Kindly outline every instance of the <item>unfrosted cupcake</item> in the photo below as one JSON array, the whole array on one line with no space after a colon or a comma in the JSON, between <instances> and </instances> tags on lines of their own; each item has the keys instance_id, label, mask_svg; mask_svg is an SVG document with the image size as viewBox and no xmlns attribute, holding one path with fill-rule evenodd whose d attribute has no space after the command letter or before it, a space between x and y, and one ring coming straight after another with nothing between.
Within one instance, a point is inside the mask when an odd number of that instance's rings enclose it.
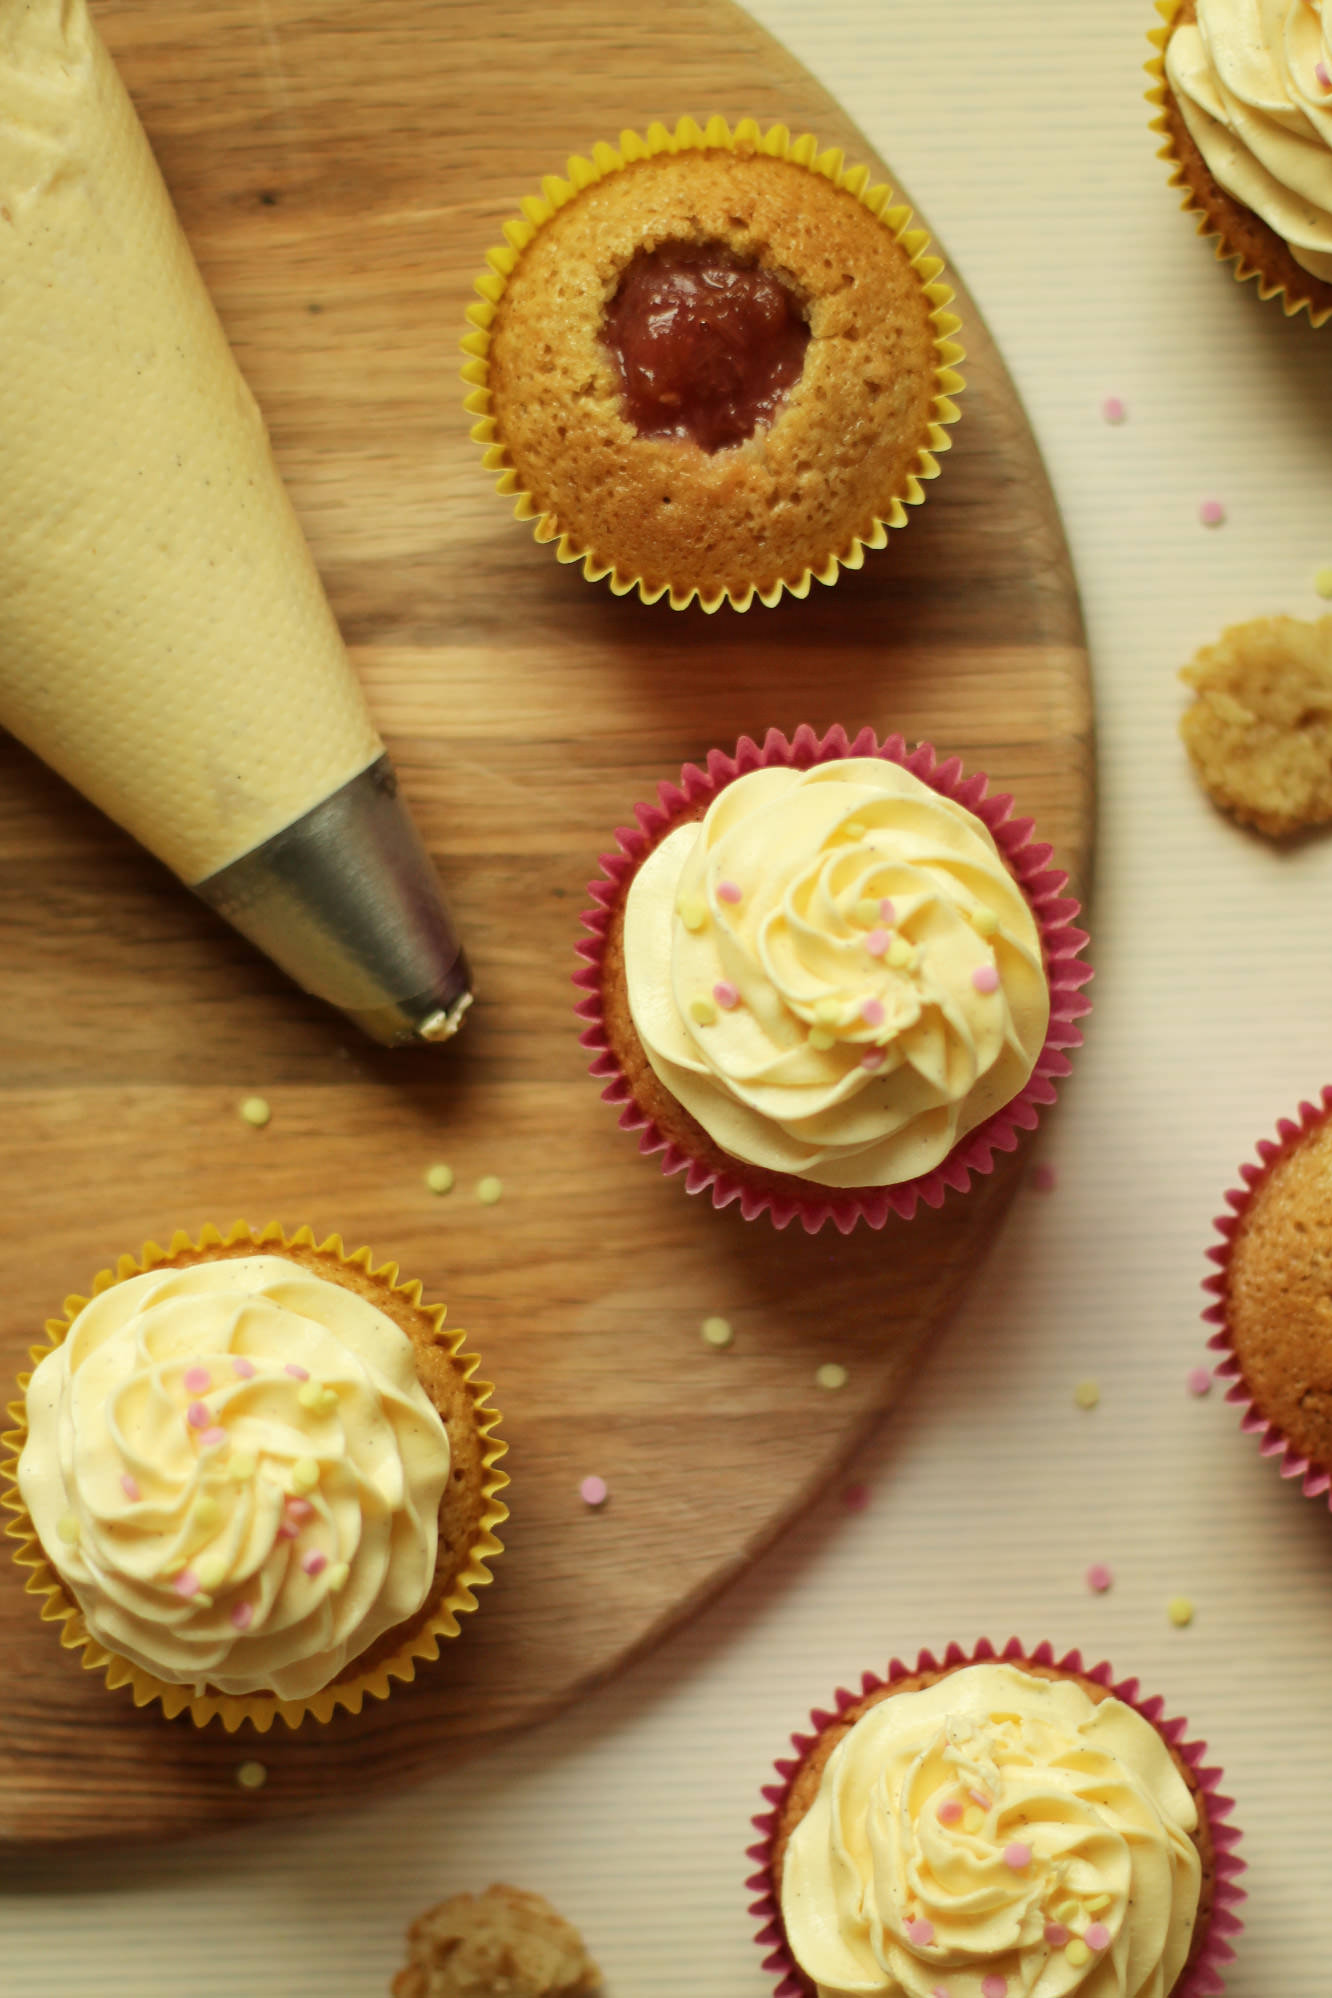
<instances>
[{"instance_id":1,"label":"unfrosted cupcake","mask_svg":"<svg viewBox=\"0 0 1332 1998\"><path fill-rule=\"evenodd\" d=\"M673 606L770 603L859 564L923 497L957 413L957 320L926 235L883 186L810 138L714 118L703 130L689 118L568 161L567 180L548 177L490 255L465 345L474 433L518 514L589 577Z\"/></svg>"},{"instance_id":2,"label":"unfrosted cupcake","mask_svg":"<svg viewBox=\"0 0 1332 1998\"><path fill-rule=\"evenodd\" d=\"M1240 1166L1241 1187L1225 1194L1229 1211L1215 1222L1223 1241L1207 1253L1219 1267L1205 1282L1214 1300L1204 1315L1216 1328L1209 1344L1222 1355L1216 1372L1231 1382L1227 1398L1243 1407L1242 1429L1261 1438L1262 1454L1279 1458L1283 1477L1300 1477L1307 1496L1332 1495L1332 1338L1328 1309L1332 1280L1332 1088L1324 1088L1317 1104L1301 1102L1295 1119L1278 1122L1276 1139L1258 1143L1258 1162Z\"/></svg>"},{"instance_id":3,"label":"unfrosted cupcake","mask_svg":"<svg viewBox=\"0 0 1332 1998\"><path fill-rule=\"evenodd\" d=\"M689 765L603 861L576 981L588 991L579 1008L605 1094L668 1172L685 1170L687 1188L785 1226L797 1213L811 1233L831 1218L841 1230L941 1203L947 1187L963 1189L1036 1122L1081 1035L1084 933L1072 926L1078 907L1007 797L987 797L985 779L894 738L801 731L709 755L706 773Z\"/></svg>"},{"instance_id":4,"label":"unfrosted cupcake","mask_svg":"<svg viewBox=\"0 0 1332 1998\"><path fill-rule=\"evenodd\" d=\"M61 1640L114 1687L129 1683L136 1703L263 1728L383 1697L454 1633L500 1548L493 1529L506 1517L496 1415L460 1333L443 1329L444 1307L422 1303L421 1286L304 1228L289 1239L275 1224L256 1234L240 1223L225 1236L206 1228L196 1243L182 1232L99 1275L91 1299L69 1298L14 1406L5 1503L18 1517L9 1529L46 1619L62 1622Z\"/></svg>"},{"instance_id":5,"label":"unfrosted cupcake","mask_svg":"<svg viewBox=\"0 0 1332 1998\"><path fill-rule=\"evenodd\" d=\"M1215 238L1217 258L1234 262L1237 280L1256 278L1261 297L1278 297L1288 315L1307 310L1315 326L1332 317L1332 8L1323 0L1156 0L1164 25L1150 37L1162 53L1148 66L1155 80L1149 100L1161 108L1152 128L1165 136L1160 156L1172 163L1171 184L1184 189L1184 206L1198 217L1198 233Z\"/></svg>"},{"instance_id":6,"label":"unfrosted cupcake","mask_svg":"<svg viewBox=\"0 0 1332 1998\"><path fill-rule=\"evenodd\" d=\"M1086 1667L1076 1650L1057 1660L1048 1643L1028 1652L1014 1639L998 1654L983 1640L970 1655L951 1644L941 1661L923 1651L914 1669L894 1660L885 1678L865 1674L860 1695L838 1691L831 1711L816 1711L763 1797L771 1808L756 1820L754 1906L779 1998L996 1998L1111 1998L1199 1998L1222 1989L1220 1966L1233 1955L1240 1861L1218 1770L1204 1766L1205 1744L1185 1741L1186 1722L1164 1719L1161 1700L1141 1700L1136 1681L1116 1682L1107 1664Z\"/></svg>"}]
</instances>

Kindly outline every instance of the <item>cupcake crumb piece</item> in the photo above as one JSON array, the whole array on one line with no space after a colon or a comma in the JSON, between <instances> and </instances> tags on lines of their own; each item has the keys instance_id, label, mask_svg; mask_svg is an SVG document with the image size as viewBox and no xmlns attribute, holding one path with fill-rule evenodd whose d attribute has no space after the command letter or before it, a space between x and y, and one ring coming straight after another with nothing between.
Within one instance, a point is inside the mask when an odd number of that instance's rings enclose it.
<instances>
[{"instance_id":1,"label":"cupcake crumb piece","mask_svg":"<svg viewBox=\"0 0 1332 1998\"><path fill-rule=\"evenodd\" d=\"M1191 1598L1180 1594L1171 1598L1167 1605L1167 1613L1170 1623L1177 1628L1187 1627L1192 1621L1194 1614L1194 1605Z\"/></svg>"},{"instance_id":2,"label":"cupcake crumb piece","mask_svg":"<svg viewBox=\"0 0 1332 1998\"><path fill-rule=\"evenodd\" d=\"M261 1096L253 1095L243 1099L238 1107L241 1119L253 1128L261 1128L267 1125L271 1117L271 1108L267 1100Z\"/></svg>"},{"instance_id":3,"label":"cupcake crumb piece","mask_svg":"<svg viewBox=\"0 0 1332 1998\"><path fill-rule=\"evenodd\" d=\"M593 1474L583 1478L579 1488L581 1498L588 1507L596 1509L605 1504L609 1494L609 1489L605 1480L598 1475Z\"/></svg>"},{"instance_id":4,"label":"cupcake crumb piece","mask_svg":"<svg viewBox=\"0 0 1332 1998\"><path fill-rule=\"evenodd\" d=\"M239 1764L235 1772L235 1780L238 1786L245 1790L254 1791L263 1788L266 1783L268 1772L265 1764L256 1760L248 1760Z\"/></svg>"},{"instance_id":5,"label":"cupcake crumb piece","mask_svg":"<svg viewBox=\"0 0 1332 1998\"><path fill-rule=\"evenodd\" d=\"M1098 1383L1090 1378L1077 1383L1072 1394L1076 1405L1085 1410L1090 1410L1098 1405L1100 1398L1100 1391Z\"/></svg>"},{"instance_id":6,"label":"cupcake crumb piece","mask_svg":"<svg viewBox=\"0 0 1332 1998\"><path fill-rule=\"evenodd\" d=\"M847 1367L835 1362L822 1363L817 1369L815 1379L820 1388L827 1390L838 1390L846 1385L849 1378Z\"/></svg>"},{"instance_id":7,"label":"cupcake crumb piece","mask_svg":"<svg viewBox=\"0 0 1332 1998\"><path fill-rule=\"evenodd\" d=\"M435 1905L412 1923L407 1933L408 1963L393 1979L392 1998L590 1998L602 1989L600 1972L587 1954L578 1931L541 1896L497 1883L478 1896L461 1894Z\"/></svg>"},{"instance_id":8,"label":"cupcake crumb piece","mask_svg":"<svg viewBox=\"0 0 1332 1998\"><path fill-rule=\"evenodd\" d=\"M700 1329L703 1342L718 1350L730 1347L734 1338L733 1328L726 1318L714 1315L703 1319Z\"/></svg>"},{"instance_id":9,"label":"cupcake crumb piece","mask_svg":"<svg viewBox=\"0 0 1332 1998\"><path fill-rule=\"evenodd\" d=\"M455 1177L452 1169L446 1163L434 1163L428 1169L425 1175L425 1184L433 1194L442 1195L452 1190Z\"/></svg>"},{"instance_id":10,"label":"cupcake crumb piece","mask_svg":"<svg viewBox=\"0 0 1332 1998\"><path fill-rule=\"evenodd\" d=\"M1113 1581L1113 1573L1109 1566L1102 1562L1095 1562L1087 1569L1085 1578L1088 1589L1094 1593L1104 1593L1111 1588Z\"/></svg>"},{"instance_id":11,"label":"cupcake crumb piece","mask_svg":"<svg viewBox=\"0 0 1332 1998\"><path fill-rule=\"evenodd\" d=\"M1199 1366L1190 1370L1187 1376L1187 1387L1190 1394L1195 1397L1203 1397L1210 1392L1213 1377L1210 1369L1204 1366Z\"/></svg>"},{"instance_id":12,"label":"cupcake crumb piece","mask_svg":"<svg viewBox=\"0 0 1332 1998\"><path fill-rule=\"evenodd\" d=\"M502 1196L503 1188L501 1180L493 1175L487 1175L478 1182L476 1188L476 1198L481 1204L490 1206L496 1204Z\"/></svg>"},{"instance_id":13,"label":"cupcake crumb piece","mask_svg":"<svg viewBox=\"0 0 1332 1998\"><path fill-rule=\"evenodd\" d=\"M1273 838L1332 820L1332 616L1311 622L1276 615L1227 628L1215 644L1202 648L1181 676L1197 696L1180 721L1181 734L1197 774L1212 800L1240 821Z\"/></svg>"}]
</instances>

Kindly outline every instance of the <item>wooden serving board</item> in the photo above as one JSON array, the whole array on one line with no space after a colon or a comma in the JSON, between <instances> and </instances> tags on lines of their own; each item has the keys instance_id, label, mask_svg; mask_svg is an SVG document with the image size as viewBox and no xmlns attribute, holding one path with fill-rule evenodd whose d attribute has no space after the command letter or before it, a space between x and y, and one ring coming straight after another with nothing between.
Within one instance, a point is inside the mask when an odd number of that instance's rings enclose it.
<instances>
[{"instance_id":1,"label":"wooden serving board","mask_svg":"<svg viewBox=\"0 0 1332 1998\"><path fill-rule=\"evenodd\" d=\"M1019 1153L968 1198L877 1233L807 1235L717 1212L640 1158L585 1072L570 976L595 857L660 779L745 732L838 722L928 738L1016 793L1081 889L1090 856L1093 774L1088 673L1076 593L1056 510L1020 405L973 305L959 286L968 385L953 448L923 510L857 573L772 611L673 614L588 584L512 521L468 437L457 354L473 278L519 200L573 151L687 112L806 128L893 178L822 90L735 6L692 0L654 11L597 0L509 0L100 0L95 13L141 113L273 441L367 691L468 945L481 997L456 1047L387 1054L291 985L24 750L0 738L0 1189L7 1230L0 1359L12 1377L46 1314L125 1248L209 1220L308 1222L397 1258L467 1328L493 1376L510 1446L512 1516L495 1581L443 1661L387 1703L294 1736L234 1737L137 1711L60 1649L7 1558L0 1565L0 1838L14 1843L154 1835L310 1808L420 1775L589 1691L709 1597L779 1535L899 1393L918 1345L974 1275L1024 1169ZM718 1354L699 1339L705 1315L729 1317L735 1345ZM266 1130L242 1123L237 1102L257 1091L273 1106ZM456 1190L438 1199L423 1184L433 1160L454 1166ZM250 1756L268 1765L265 1789L243 1792L234 1772ZM826 1359L849 1369L840 1393L814 1384ZM594 1471L611 1490L596 1513L578 1495ZM486 1173L505 1187L495 1207L474 1198Z\"/></svg>"}]
</instances>

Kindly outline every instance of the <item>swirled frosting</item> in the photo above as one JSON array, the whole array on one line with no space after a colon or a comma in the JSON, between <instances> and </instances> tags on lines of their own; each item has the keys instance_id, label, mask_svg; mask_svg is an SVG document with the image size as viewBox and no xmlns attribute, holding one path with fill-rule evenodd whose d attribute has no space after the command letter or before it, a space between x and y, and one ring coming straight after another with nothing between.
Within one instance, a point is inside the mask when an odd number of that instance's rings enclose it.
<instances>
[{"instance_id":1,"label":"swirled frosting","mask_svg":"<svg viewBox=\"0 0 1332 1998\"><path fill-rule=\"evenodd\" d=\"M781 1908L790 1948L824 1998L927 1998L942 1990L952 1998L1167 1998L1188 1956L1202 1870L1192 1837L1197 1807L1163 1739L1141 1715L1115 1697L1095 1702L1074 1679L1046 1679L1003 1663L968 1666L920 1690L891 1695L869 1709L832 1751L812 1806L793 1830L784 1859Z\"/></svg>"},{"instance_id":2,"label":"swirled frosting","mask_svg":"<svg viewBox=\"0 0 1332 1998\"><path fill-rule=\"evenodd\" d=\"M422 1607L434 1576L439 1508L451 1463L447 1431L415 1375L410 1339L387 1316L358 1294L279 1255L258 1254L148 1272L113 1285L81 1309L63 1342L40 1360L27 1390L28 1436L19 1461L19 1488L42 1545L98 1641L163 1680L231 1694L266 1692L293 1699L314 1694L381 1634Z\"/></svg>"},{"instance_id":3,"label":"swirled frosting","mask_svg":"<svg viewBox=\"0 0 1332 1998\"><path fill-rule=\"evenodd\" d=\"M804 770L769 766L738 777L718 794L703 820L676 826L645 858L631 882L625 908L624 947L629 1005L635 1028L656 1075L722 1148L737 1159L832 1186L894 1185L937 1166L961 1136L1018 1094L1031 1072L1047 1032L1049 997L1036 921L982 821L890 760L846 758Z\"/></svg>"},{"instance_id":4,"label":"swirled frosting","mask_svg":"<svg viewBox=\"0 0 1332 1998\"><path fill-rule=\"evenodd\" d=\"M1215 181L1284 239L1297 263L1317 279L1332 282L1332 27L1324 13L1324 0L1196 0L1196 20L1180 24L1170 36L1165 53L1166 76L1189 132Z\"/></svg>"}]
</instances>

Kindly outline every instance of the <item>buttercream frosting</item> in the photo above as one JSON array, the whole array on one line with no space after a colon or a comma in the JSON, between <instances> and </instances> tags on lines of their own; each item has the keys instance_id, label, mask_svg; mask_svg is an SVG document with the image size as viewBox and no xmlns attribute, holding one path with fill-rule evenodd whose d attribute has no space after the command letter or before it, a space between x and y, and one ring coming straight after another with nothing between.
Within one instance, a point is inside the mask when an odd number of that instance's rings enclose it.
<instances>
[{"instance_id":1,"label":"buttercream frosting","mask_svg":"<svg viewBox=\"0 0 1332 1998\"><path fill-rule=\"evenodd\" d=\"M964 1134L1012 1099L1026 1083L1045 1039L1050 1000L1036 920L987 829L977 817L891 760L868 757L836 760L803 771L775 765L741 775L718 794L702 821L678 825L642 860L626 897L623 946L632 1021L655 1074L725 1152L745 1162L833 1186L894 1185L934 1168Z\"/></svg>"},{"instance_id":2,"label":"buttercream frosting","mask_svg":"<svg viewBox=\"0 0 1332 1998\"><path fill-rule=\"evenodd\" d=\"M411 1341L368 1299L281 1256L258 1254L147 1272L113 1285L82 1308L64 1339L35 1368L27 1392L28 1435L17 1467L20 1491L46 1555L77 1602L93 1638L161 1680L238 1695L266 1692L291 1700L314 1694L385 1631L419 1611L434 1579L439 1509L451 1464L447 1431L415 1375Z\"/></svg>"},{"instance_id":3,"label":"buttercream frosting","mask_svg":"<svg viewBox=\"0 0 1332 1998\"><path fill-rule=\"evenodd\" d=\"M988 1998L1000 1991L1029 1998L1167 1998L1188 1957L1200 1888L1196 1804L1164 1740L1143 1716L1113 1696L1096 1702L1076 1679L1046 1679L1005 1663L968 1666L922 1689L890 1695L869 1709L829 1755L813 1804L791 1833L784 1860L780 1907L790 1949L823 1998L929 1998Z\"/></svg>"},{"instance_id":4,"label":"buttercream frosting","mask_svg":"<svg viewBox=\"0 0 1332 1998\"><path fill-rule=\"evenodd\" d=\"M1296 262L1314 277L1332 283L1332 16L1325 16L1324 0L1196 0L1196 20L1175 27L1165 51L1166 77L1188 129L1215 182L1285 239Z\"/></svg>"}]
</instances>

